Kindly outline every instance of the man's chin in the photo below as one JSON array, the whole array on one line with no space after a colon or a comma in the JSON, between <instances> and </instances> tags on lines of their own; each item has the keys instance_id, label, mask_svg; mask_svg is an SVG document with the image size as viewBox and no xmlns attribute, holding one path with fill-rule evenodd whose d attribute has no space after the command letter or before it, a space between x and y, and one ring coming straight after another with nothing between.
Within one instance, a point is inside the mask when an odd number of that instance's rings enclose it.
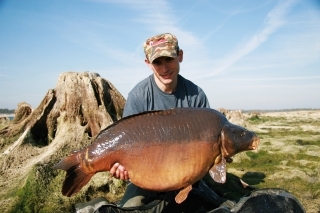
<instances>
[{"instance_id":1,"label":"man's chin","mask_svg":"<svg viewBox=\"0 0 320 213\"><path fill-rule=\"evenodd\" d=\"M162 77L162 83L165 85L169 85L174 81L171 79L163 79Z\"/></svg>"}]
</instances>

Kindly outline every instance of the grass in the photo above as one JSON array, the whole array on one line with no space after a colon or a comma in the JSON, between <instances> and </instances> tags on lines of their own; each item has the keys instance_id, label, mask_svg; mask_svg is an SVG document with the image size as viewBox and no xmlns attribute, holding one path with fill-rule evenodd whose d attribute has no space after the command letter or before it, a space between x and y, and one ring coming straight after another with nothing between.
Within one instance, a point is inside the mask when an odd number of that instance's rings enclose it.
<instances>
[{"instance_id":1,"label":"grass","mask_svg":"<svg viewBox=\"0 0 320 213\"><path fill-rule=\"evenodd\" d=\"M319 146L320 142L320 140L312 141L308 140L306 141L301 139L297 139L296 142L297 144L303 146L310 145L314 145Z\"/></svg>"},{"instance_id":2,"label":"grass","mask_svg":"<svg viewBox=\"0 0 320 213\"><path fill-rule=\"evenodd\" d=\"M253 186L259 188L281 188L286 190L296 196L306 209L306 212L320 212L320 159L319 155L320 147L320 133L319 131L320 123L318 119L303 118L295 119L283 117L273 117L261 115L253 115L246 120L253 126L258 127L257 133L261 140L260 146L258 152L246 152L247 158L241 158L240 162L235 162L228 165L228 169L235 171L244 181ZM308 125L311 130L303 130L302 125Z\"/></svg>"},{"instance_id":3,"label":"grass","mask_svg":"<svg viewBox=\"0 0 320 213\"><path fill-rule=\"evenodd\" d=\"M251 124L256 124L269 123L273 122L271 123L278 122L286 122L287 119L283 117L268 117L270 116L264 117L256 115L254 115L250 117L246 120Z\"/></svg>"},{"instance_id":4,"label":"grass","mask_svg":"<svg viewBox=\"0 0 320 213\"><path fill-rule=\"evenodd\" d=\"M37 212L42 213L49 212L71 212L72 207L72 203L66 199L64 199L52 192L56 191L57 187L61 187L61 181L63 181L64 175L59 173L59 172L51 169L52 165L51 164L43 165L37 164L29 174L23 187L18 189L15 195L17 196L17 202L11 210L10 213L30 213Z\"/></svg>"},{"instance_id":5,"label":"grass","mask_svg":"<svg viewBox=\"0 0 320 213\"><path fill-rule=\"evenodd\" d=\"M214 191L228 199L238 201L244 196L250 193L252 189L244 189L239 183L239 178L256 188L281 188L286 190L296 196L306 209L306 212L320 212L320 158L318 154L320 151L320 135L319 131L320 123L318 120L314 120L299 118L294 121L290 118L282 116L274 117L261 115L252 116L246 120L249 124L257 128L256 132L261 140L258 151L249 151L241 154L246 156L228 165L227 184L222 184L214 183L211 178L206 176L205 180L210 183L210 187L214 189ZM73 197L68 198L61 195L61 185L65 177L65 172L51 169L53 165L58 160L52 160L46 163L37 164L26 177L25 182L5 196L14 198L17 201L9 212L25 213L40 212L72 212L74 204L88 201L98 196L105 196L109 200L113 202L120 198L123 193L124 186L123 182L115 182L111 179L102 184L95 186L91 186L87 189ZM69 146L75 146L70 150L76 150L84 144L68 145L60 148L60 152L55 155L52 159L59 159L67 153L70 148ZM7 139L2 141L4 147L17 139ZM303 130L302 125L307 125L313 127L307 130ZM114 191L115 195L111 195L106 191Z\"/></svg>"},{"instance_id":6,"label":"grass","mask_svg":"<svg viewBox=\"0 0 320 213\"><path fill-rule=\"evenodd\" d=\"M102 173L96 174L92 181L99 182L96 184L89 184L82 190L73 196L71 197L64 197L61 192L62 184L65 178L66 173L64 171L52 169L53 165L58 162L52 160L47 163L36 164L26 177L25 184L15 189L10 193L7 194L7 198L10 197L15 198L16 201L14 206L7 212L10 213L35 213L33 212L42 213L53 212L57 213L74 212L74 205L77 203L81 203L89 201L97 197L106 197L111 202L119 199L119 196L123 195L125 184L125 182L113 179L111 176ZM56 153L55 159L63 153ZM110 189L113 189L113 193L110 193ZM114 193L120 194L115 196Z\"/></svg>"},{"instance_id":7,"label":"grass","mask_svg":"<svg viewBox=\"0 0 320 213\"><path fill-rule=\"evenodd\" d=\"M19 134L13 137L5 137L7 138L3 137L0 137L0 150L5 148L6 146L10 145L16 141L17 140L18 140L21 135L22 134Z\"/></svg>"}]
</instances>

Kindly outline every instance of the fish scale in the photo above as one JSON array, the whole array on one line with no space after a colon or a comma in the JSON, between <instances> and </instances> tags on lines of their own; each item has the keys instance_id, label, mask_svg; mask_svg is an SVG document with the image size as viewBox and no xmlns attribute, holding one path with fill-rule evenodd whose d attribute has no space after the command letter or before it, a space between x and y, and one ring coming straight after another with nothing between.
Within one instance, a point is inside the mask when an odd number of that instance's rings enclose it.
<instances>
[{"instance_id":1,"label":"fish scale","mask_svg":"<svg viewBox=\"0 0 320 213\"><path fill-rule=\"evenodd\" d=\"M91 178L96 172L109 171L113 165L117 162L127 170L132 183L144 189L162 192L174 190L180 190L176 197L176 202L181 203L188 195L191 185L198 181L208 172L214 180L221 183L225 181L226 171L225 160L239 152L258 148L259 139L255 133L244 128L230 123L223 114L213 109L201 108L174 108L176 109L146 112L124 118L116 122L100 132L91 145L79 151L74 152L60 161L54 168L63 170L67 172L62 189L62 193L67 196L71 196L79 191Z\"/></svg>"}]
</instances>

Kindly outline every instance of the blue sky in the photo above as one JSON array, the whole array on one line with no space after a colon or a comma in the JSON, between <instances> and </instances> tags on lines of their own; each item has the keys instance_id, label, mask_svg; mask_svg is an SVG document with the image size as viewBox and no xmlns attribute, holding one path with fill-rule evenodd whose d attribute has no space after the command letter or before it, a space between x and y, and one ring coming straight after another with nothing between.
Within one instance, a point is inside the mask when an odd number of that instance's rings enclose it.
<instances>
[{"instance_id":1,"label":"blue sky","mask_svg":"<svg viewBox=\"0 0 320 213\"><path fill-rule=\"evenodd\" d=\"M189 0L179 1L159 0L155 1L143 0L28 0L0 0L0 108L15 109L19 102L25 101L35 108L39 105L48 90L55 88L59 75L64 72L82 72L87 71L99 73L102 77L112 82L125 98L130 90L140 81L153 72L145 65L142 44L148 37L161 33L170 32L178 36L180 48L184 50L184 59L181 66L180 74L198 84L206 93L212 108L243 109L280 109L303 108L320 108L320 0L266 0L262 1L252 0Z\"/></svg>"}]
</instances>

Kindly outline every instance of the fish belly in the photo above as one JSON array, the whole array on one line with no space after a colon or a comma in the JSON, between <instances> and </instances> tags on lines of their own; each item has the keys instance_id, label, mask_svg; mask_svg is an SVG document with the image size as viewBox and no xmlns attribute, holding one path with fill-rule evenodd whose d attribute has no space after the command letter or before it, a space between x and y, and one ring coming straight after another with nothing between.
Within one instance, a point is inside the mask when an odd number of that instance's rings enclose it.
<instances>
[{"instance_id":1,"label":"fish belly","mask_svg":"<svg viewBox=\"0 0 320 213\"><path fill-rule=\"evenodd\" d=\"M180 189L194 183L202 178L206 174L213 164L215 159L219 153L219 149L215 148L212 142L204 141L197 141L193 142L180 143L182 142L173 143L149 144L147 143L136 146L122 153L122 159L118 162L125 167L129 174L131 182L142 188L157 191L167 191Z\"/></svg>"}]
</instances>

